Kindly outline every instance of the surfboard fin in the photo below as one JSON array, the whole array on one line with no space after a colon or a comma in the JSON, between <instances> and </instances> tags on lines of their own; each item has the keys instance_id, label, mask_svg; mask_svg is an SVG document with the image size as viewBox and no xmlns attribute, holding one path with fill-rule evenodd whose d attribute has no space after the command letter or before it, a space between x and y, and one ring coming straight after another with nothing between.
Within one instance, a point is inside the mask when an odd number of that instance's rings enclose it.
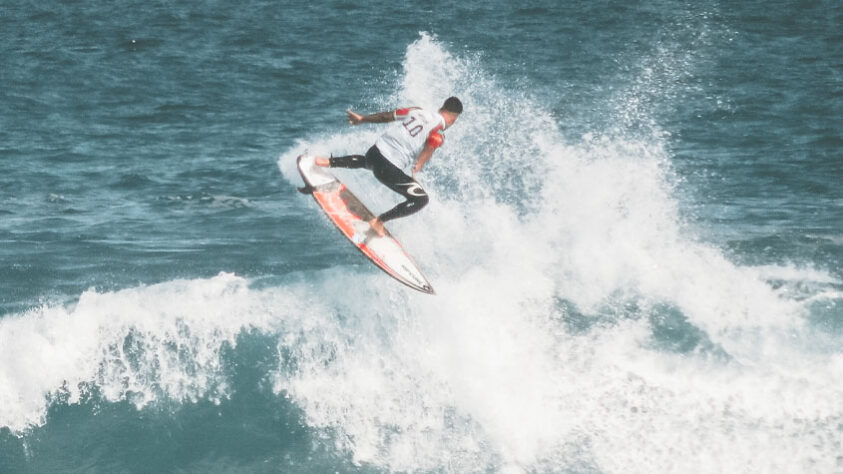
<instances>
[{"instance_id":1,"label":"surfboard fin","mask_svg":"<svg viewBox=\"0 0 843 474\"><path fill-rule=\"evenodd\" d=\"M314 188L310 185L306 185L302 187L296 187L297 191L303 194L307 194L308 195L313 193L314 192Z\"/></svg>"}]
</instances>

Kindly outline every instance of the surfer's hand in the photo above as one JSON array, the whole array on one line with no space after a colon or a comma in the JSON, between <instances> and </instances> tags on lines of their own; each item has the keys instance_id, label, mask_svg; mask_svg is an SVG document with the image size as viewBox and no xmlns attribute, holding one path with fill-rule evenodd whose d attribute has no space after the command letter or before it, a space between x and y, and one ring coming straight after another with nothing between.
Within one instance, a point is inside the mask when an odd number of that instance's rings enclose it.
<instances>
[{"instance_id":1,"label":"surfer's hand","mask_svg":"<svg viewBox=\"0 0 843 474\"><path fill-rule=\"evenodd\" d=\"M359 124L362 122L363 118L362 116L354 112L349 109L348 111L347 109L347 117L350 125L354 126Z\"/></svg>"}]
</instances>

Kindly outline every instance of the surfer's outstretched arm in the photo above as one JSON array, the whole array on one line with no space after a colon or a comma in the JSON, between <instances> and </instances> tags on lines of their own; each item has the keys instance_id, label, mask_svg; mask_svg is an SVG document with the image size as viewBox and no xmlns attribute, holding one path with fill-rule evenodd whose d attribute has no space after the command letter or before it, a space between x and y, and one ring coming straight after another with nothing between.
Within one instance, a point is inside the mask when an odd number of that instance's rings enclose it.
<instances>
[{"instance_id":1,"label":"surfer's outstretched arm","mask_svg":"<svg viewBox=\"0 0 843 474\"><path fill-rule=\"evenodd\" d=\"M401 108L396 110L377 113L369 115L361 115L347 109L347 117L350 125L357 125L361 123L388 123L397 120L401 116L405 116L408 111L414 109L418 109L418 107L410 107L406 108Z\"/></svg>"},{"instance_id":2,"label":"surfer's outstretched arm","mask_svg":"<svg viewBox=\"0 0 843 474\"><path fill-rule=\"evenodd\" d=\"M395 116L394 111L381 112L369 115L361 115L347 109L347 114L348 120L351 125L357 125L361 123L385 123L395 121Z\"/></svg>"}]
</instances>

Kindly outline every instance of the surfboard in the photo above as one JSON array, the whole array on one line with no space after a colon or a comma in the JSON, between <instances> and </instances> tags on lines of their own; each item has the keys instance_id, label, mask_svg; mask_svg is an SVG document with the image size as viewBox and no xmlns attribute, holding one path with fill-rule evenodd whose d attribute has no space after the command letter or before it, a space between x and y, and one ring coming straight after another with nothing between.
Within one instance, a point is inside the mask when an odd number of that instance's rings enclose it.
<instances>
[{"instance_id":1,"label":"surfboard","mask_svg":"<svg viewBox=\"0 0 843 474\"><path fill-rule=\"evenodd\" d=\"M306 154L298 157L297 165L305 186L298 191L307 194L311 194L328 217L352 244L378 267L396 280L411 288L427 294L435 294L434 290L415 262L398 241L386 229L383 237L369 227L368 222L375 217L347 187L326 168L315 165L315 157Z\"/></svg>"}]
</instances>

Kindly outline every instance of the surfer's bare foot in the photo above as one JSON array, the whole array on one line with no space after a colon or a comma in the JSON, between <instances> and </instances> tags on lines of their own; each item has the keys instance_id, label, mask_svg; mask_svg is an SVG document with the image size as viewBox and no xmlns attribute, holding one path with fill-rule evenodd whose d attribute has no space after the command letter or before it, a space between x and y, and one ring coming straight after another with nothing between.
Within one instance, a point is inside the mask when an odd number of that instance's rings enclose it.
<instances>
[{"instance_id":1,"label":"surfer's bare foot","mask_svg":"<svg viewBox=\"0 0 843 474\"><path fill-rule=\"evenodd\" d=\"M327 158L316 157L314 162L317 166L324 167L329 167L330 165L330 160Z\"/></svg>"},{"instance_id":2,"label":"surfer's bare foot","mask_svg":"<svg viewBox=\"0 0 843 474\"><path fill-rule=\"evenodd\" d=\"M375 231L379 236L383 236L385 235L385 231L384 224L376 217L369 221L370 228Z\"/></svg>"}]
</instances>

